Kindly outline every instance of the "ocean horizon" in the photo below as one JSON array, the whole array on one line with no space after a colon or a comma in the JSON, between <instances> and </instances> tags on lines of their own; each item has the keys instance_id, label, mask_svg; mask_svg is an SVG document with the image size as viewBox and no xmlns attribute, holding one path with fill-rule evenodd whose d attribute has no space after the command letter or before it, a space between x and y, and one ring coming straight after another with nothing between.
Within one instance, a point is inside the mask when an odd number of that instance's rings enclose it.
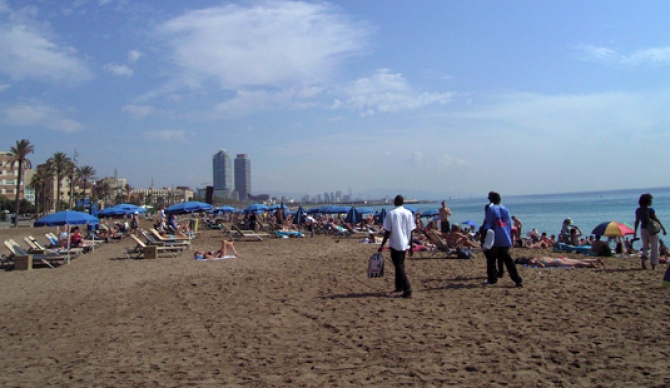
<instances>
[{"instance_id":1,"label":"ocean horizon","mask_svg":"<svg viewBox=\"0 0 670 388\"><path fill-rule=\"evenodd\" d=\"M554 194L513 195L507 196L502 193L502 204L506 206L510 212L522 221L524 234L534 228L541 232L546 232L550 235L559 233L564 219L570 217L575 225L579 226L585 236L590 235L594 227L603 222L612 221L623 222L633 227L635 218L634 212L638 205L639 196L644 193L651 193L654 197L653 207L662 223L670 214L670 186L660 188L609 190ZM465 221L473 221L480 224L484 217L484 207L488 202L484 194L479 198L470 197L445 199L452 212L452 223L461 223ZM440 208L441 200L430 203L408 204L420 212ZM389 210L393 205L379 205L372 208L379 209L385 208Z\"/></svg>"}]
</instances>

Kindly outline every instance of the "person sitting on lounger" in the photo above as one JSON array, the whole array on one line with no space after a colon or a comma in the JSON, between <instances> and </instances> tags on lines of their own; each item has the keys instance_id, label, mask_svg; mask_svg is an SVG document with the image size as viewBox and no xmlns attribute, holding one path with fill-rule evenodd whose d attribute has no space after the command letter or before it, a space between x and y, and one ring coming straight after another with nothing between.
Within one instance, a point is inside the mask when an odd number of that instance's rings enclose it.
<instances>
[{"instance_id":1,"label":"person sitting on lounger","mask_svg":"<svg viewBox=\"0 0 670 388\"><path fill-rule=\"evenodd\" d=\"M446 237L446 241L450 248L456 248L463 247L474 248L479 246L478 244L470 240L470 236L460 232L460 229L458 225L452 225L451 230L447 233Z\"/></svg>"},{"instance_id":2,"label":"person sitting on lounger","mask_svg":"<svg viewBox=\"0 0 670 388\"><path fill-rule=\"evenodd\" d=\"M227 256L228 249L231 249L235 256L239 258L239 254L235 249L233 241L223 240L220 250L214 252L196 251L194 254L194 260L201 260L217 258L223 258Z\"/></svg>"},{"instance_id":3,"label":"person sitting on lounger","mask_svg":"<svg viewBox=\"0 0 670 388\"><path fill-rule=\"evenodd\" d=\"M583 259L579 260L566 258L561 258L541 257L537 258L529 257L520 257L515 260L516 264L535 266L543 268L548 267L558 267L581 268L597 268L601 265L604 266L603 260L599 258L591 259Z\"/></svg>"}]
</instances>

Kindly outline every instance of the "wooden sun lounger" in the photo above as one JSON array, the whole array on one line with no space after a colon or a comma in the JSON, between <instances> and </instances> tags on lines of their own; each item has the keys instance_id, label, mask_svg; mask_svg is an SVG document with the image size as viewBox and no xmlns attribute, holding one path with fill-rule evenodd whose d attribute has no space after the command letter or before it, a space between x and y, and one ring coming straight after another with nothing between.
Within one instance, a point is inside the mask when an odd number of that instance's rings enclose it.
<instances>
[{"instance_id":1,"label":"wooden sun lounger","mask_svg":"<svg viewBox=\"0 0 670 388\"><path fill-rule=\"evenodd\" d=\"M68 255L56 254L32 254L27 252L12 239L4 241L4 245L8 248L11 253L11 258L13 258L15 265L15 269L22 270L32 270L33 266L36 261L42 263L51 268L56 268L53 266L62 264L68 260Z\"/></svg>"},{"instance_id":2,"label":"wooden sun lounger","mask_svg":"<svg viewBox=\"0 0 670 388\"><path fill-rule=\"evenodd\" d=\"M134 240L137 244L137 246L133 248L127 248L124 252L128 259L137 259L142 257L147 258L156 258L160 254L165 254L174 258L184 250L183 247L164 245L146 244L133 234L129 234L130 238Z\"/></svg>"},{"instance_id":3,"label":"wooden sun lounger","mask_svg":"<svg viewBox=\"0 0 670 388\"><path fill-rule=\"evenodd\" d=\"M271 237L271 235L267 233L260 233L246 232L240 229L237 225L232 225L233 229L232 238L236 240L263 241L263 237Z\"/></svg>"}]
</instances>

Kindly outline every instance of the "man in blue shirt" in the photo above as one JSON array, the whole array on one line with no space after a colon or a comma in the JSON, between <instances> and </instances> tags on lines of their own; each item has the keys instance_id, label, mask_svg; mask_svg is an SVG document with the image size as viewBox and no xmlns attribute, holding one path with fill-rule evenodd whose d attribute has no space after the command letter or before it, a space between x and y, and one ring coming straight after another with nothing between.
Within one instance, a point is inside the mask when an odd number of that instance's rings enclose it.
<instances>
[{"instance_id":1,"label":"man in blue shirt","mask_svg":"<svg viewBox=\"0 0 670 388\"><path fill-rule=\"evenodd\" d=\"M511 228L512 222L509 212L505 206L501 205L501 197L499 193L495 192L490 192L488 198L491 203L486 211L485 224L486 229L492 229L495 233L495 242L486 257L487 261L487 279L483 284L495 284L498 278L496 266L496 262L499 258L505 265L511 278L515 283L517 287L523 286L522 278L519 275L509 252L512 242Z\"/></svg>"},{"instance_id":2,"label":"man in blue shirt","mask_svg":"<svg viewBox=\"0 0 670 388\"><path fill-rule=\"evenodd\" d=\"M401 195L396 195L394 202L396 208L390 211L386 216L383 223L384 235L378 251L381 252L388 239L391 252L391 257L395 270L395 288L394 292L402 292L402 298L411 298L412 294L412 290L405 272L404 263L407 249L412 256L412 232L416 227L415 221L411 212L403 207L404 199Z\"/></svg>"}]
</instances>

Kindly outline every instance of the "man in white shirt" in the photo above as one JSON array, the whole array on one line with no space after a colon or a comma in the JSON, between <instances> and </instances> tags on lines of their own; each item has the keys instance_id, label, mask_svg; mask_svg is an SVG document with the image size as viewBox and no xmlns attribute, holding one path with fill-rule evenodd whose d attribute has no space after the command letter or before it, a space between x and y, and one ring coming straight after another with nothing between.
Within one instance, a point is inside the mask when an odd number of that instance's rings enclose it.
<instances>
[{"instance_id":1,"label":"man in white shirt","mask_svg":"<svg viewBox=\"0 0 670 388\"><path fill-rule=\"evenodd\" d=\"M417 228L412 213L403 207L404 199L401 195L396 195L394 202L396 208L387 213L383 223L384 235L378 251L381 252L388 239L391 252L391 257L395 270L395 289L393 292L402 292L402 298L411 298L412 294L412 290L410 284L406 275L404 265L406 252L409 248L409 255L412 256L412 231Z\"/></svg>"}]
</instances>

